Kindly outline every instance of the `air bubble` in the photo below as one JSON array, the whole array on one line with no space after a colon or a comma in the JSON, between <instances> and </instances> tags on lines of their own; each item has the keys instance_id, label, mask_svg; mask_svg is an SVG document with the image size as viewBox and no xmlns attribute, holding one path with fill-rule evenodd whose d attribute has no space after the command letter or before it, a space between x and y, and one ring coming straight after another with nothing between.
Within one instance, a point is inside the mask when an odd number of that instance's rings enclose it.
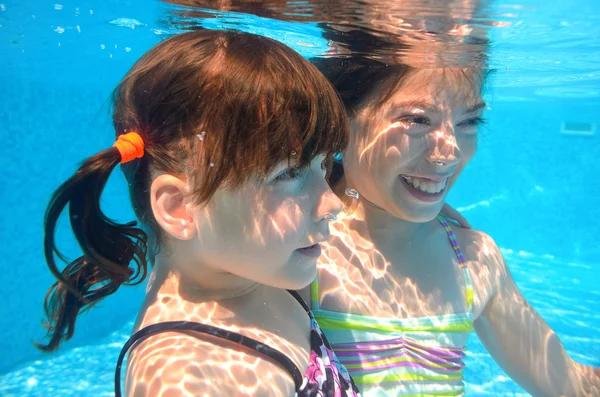
<instances>
[{"instance_id":1,"label":"air bubble","mask_svg":"<svg viewBox=\"0 0 600 397\"><path fill-rule=\"evenodd\" d=\"M329 221L333 221L337 220L336 216L332 214L327 214L324 216L324 220L325 219Z\"/></svg>"},{"instance_id":2,"label":"air bubble","mask_svg":"<svg viewBox=\"0 0 600 397\"><path fill-rule=\"evenodd\" d=\"M294 150L293 150L290 152L291 156L296 156L297 154L298 153Z\"/></svg>"},{"instance_id":3,"label":"air bubble","mask_svg":"<svg viewBox=\"0 0 600 397\"><path fill-rule=\"evenodd\" d=\"M200 132L202 133L197 134L198 139L201 141L203 141L205 139L206 133L205 131Z\"/></svg>"},{"instance_id":4,"label":"air bubble","mask_svg":"<svg viewBox=\"0 0 600 397\"><path fill-rule=\"evenodd\" d=\"M57 10L61 10L63 9L63 5L59 4L54 4L54 9Z\"/></svg>"},{"instance_id":5,"label":"air bubble","mask_svg":"<svg viewBox=\"0 0 600 397\"><path fill-rule=\"evenodd\" d=\"M209 166L212 167L214 167L214 163L212 162L210 162Z\"/></svg>"},{"instance_id":6,"label":"air bubble","mask_svg":"<svg viewBox=\"0 0 600 397\"><path fill-rule=\"evenodd\" d=\"M345 190L345 194L350 197L356 200L359 199L360 195L359 194L355 189L347 188Z\"/></svg>"}]
</instances>

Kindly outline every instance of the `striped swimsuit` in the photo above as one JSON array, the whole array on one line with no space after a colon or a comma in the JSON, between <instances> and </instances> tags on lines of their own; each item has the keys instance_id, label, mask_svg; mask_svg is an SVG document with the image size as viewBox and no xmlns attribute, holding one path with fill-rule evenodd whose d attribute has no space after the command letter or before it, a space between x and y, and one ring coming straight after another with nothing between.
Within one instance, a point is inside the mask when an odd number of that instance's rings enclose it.
<instances>
[{"instance_id":1,"label":"striped swimsuit","mask_svg":"<svg viewBox=\"0 0 600 397\"><path fill-rule=\"evenodd\" d=\"M347 369L364 396L411 396L460 396L464 394L464 388L462 372L464 367L465 347L469 334L473 332L473 317L472 313L473 297L472 281L463 255L449 224L441 217L437 217L448 236L465 279L465 297L468 308L467 313L458 313L427 317L400 319L384 319L367 316L335 312L320 309L318 280L311 285L312 311L331 344L338 358Z\"/></svg>"}]
</instances>

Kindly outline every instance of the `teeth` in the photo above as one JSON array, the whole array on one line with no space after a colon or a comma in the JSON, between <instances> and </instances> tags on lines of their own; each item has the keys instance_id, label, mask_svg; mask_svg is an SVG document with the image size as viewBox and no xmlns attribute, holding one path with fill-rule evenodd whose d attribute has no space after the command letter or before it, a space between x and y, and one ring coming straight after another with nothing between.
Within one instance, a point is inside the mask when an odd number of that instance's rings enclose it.
<instances>
[{"instance_id":1,"label":"teeth","mask_svg":"<svg viewBox=\"0 0 600 397\"><path fill-rule=\"evenodd\" d=\"M425 193L434 194L441 192L446 186L447 182L447 178L440 182L439 183L426 181L402 175L402 177L407 183L413 187L418 189Z\"/></svg>"}]
</instances>

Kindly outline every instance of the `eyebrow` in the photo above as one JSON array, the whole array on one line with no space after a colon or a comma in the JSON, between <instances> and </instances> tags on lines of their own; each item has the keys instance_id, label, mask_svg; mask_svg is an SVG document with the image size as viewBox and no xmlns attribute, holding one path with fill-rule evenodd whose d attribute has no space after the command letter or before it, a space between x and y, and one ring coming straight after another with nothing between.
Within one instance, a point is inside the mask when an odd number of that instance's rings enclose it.
<instances>
[{"instance_id":1,"label":"eyebrow","mask_svg":"<svg viewBox=\"0 0 600 397\"><path fill-rule=\"evenodd\" d=\"M394 104L393 107L406 108L418 108L427 111L434 112L438 112L439 108L436 106L426 102L420 101L405 101L407 102L402 102Z\"/></svg>"},{"instance_id":2,"label":"eyebrow","mask_svg":"<svg viewBox=\"0 0 600 397\"><path fill-rule=\"evenodd\" d=\"M438 112L440 111L439 107L426 102L418 101L409 101L405 102L402 102L394 104L394 107L405 108L417 108L432 112ZM487 102L480 102L468 108L464 113L473 113L487 106Z\"/></svg>"},{"instance_id":3,"label":"eyebrow","mask_svg":"<svg viewBox=\"0 0 600 397\"><path fill-rule=\"evenodd\" d=\"M473 113L487 106L487 103L483 102L480 102L475 105L467 109L466 113Z\"/></svg>"}]
</instances>

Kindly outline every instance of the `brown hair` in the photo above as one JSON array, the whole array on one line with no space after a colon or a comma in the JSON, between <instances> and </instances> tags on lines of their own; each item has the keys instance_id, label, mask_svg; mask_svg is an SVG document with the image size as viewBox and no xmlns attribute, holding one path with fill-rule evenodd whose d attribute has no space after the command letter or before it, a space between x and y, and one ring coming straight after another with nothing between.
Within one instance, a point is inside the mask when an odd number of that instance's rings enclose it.
<instances>
[{"instance_id":1,"label":"brown hair","mask_svg":"<svg viewBox=\"0 0 600 397\"><path fill-rule=\"evenodd\" d=\"M137 217L145 228L136 227L136 221L122 224L109 219L100 209L100 198L107 180L122 158L115 148L106 149L84 161L77 171L54 192L45 214L44 252L49 269L58 280L48 291L44 303L48 344L36 344L42 351L55 351L62 341L72 338L77 316L117 290L122 284L133 285L144 281L153 252L148 251L149 234L160 242L159 228L152 215L149 192L154 173L166 173L187 178L195 188L194 197L198 204L207 202L220 187L236 189L254 175L266 175L279 163L294 157L300 167L307 166L318 154L330 154L344 149L348 140L348 126L341 101L324 76L310 63L285 45L267 38L245 33L200 30L171 37L155 46L138 61L115 89L113 122L117 136L130 131L137 131L144 140L145 152L143 157L121 166L128 182L131 201ZM55 243L55 230L58 219L67 206L71 227L83 254L60 272L55 256L67 263Z\"/></svg>"},{"instance_id":2,"label":"brown hair","mask_svg":"<svg viewBox=\"0 0 600 397\"><path fill-rule=\"evenodd\" d=\"M339 57L321 58L312 58L312 63L323 73L336 89L341 97L348 115L353 115L359 111L367 98L382 87L382 83L387 82L391 83L383 93L376 98L376 107L386 102L401 85L406 77L414 68L401 64L387 64L380 61L358 56L344 58Z\"/></svg>"},{"instance_id":3,"label":"brown hair","mask_svg":"<svg viewBox=\"0 0 600 397\"><path fill-rule=\"evenodd\" d=\"M345 106L346 112L350 116L360 111L365 104L367 98L371 98L375 107L383 105L402 85L408 76L420 69L404 64L389 64L379 61L358 56L344 58L339 57L323 58L312 58L312 62L327 78L337 90ZM494 71L475 68L456 68L438 68L440 73L446 73L451 70L460 75L462 81L467 81L469 86L483 88L488 78ZM382 92L382 83L388 83ZM374 95L376 91L379 95Z\"/></svg>"}]
</instances>

